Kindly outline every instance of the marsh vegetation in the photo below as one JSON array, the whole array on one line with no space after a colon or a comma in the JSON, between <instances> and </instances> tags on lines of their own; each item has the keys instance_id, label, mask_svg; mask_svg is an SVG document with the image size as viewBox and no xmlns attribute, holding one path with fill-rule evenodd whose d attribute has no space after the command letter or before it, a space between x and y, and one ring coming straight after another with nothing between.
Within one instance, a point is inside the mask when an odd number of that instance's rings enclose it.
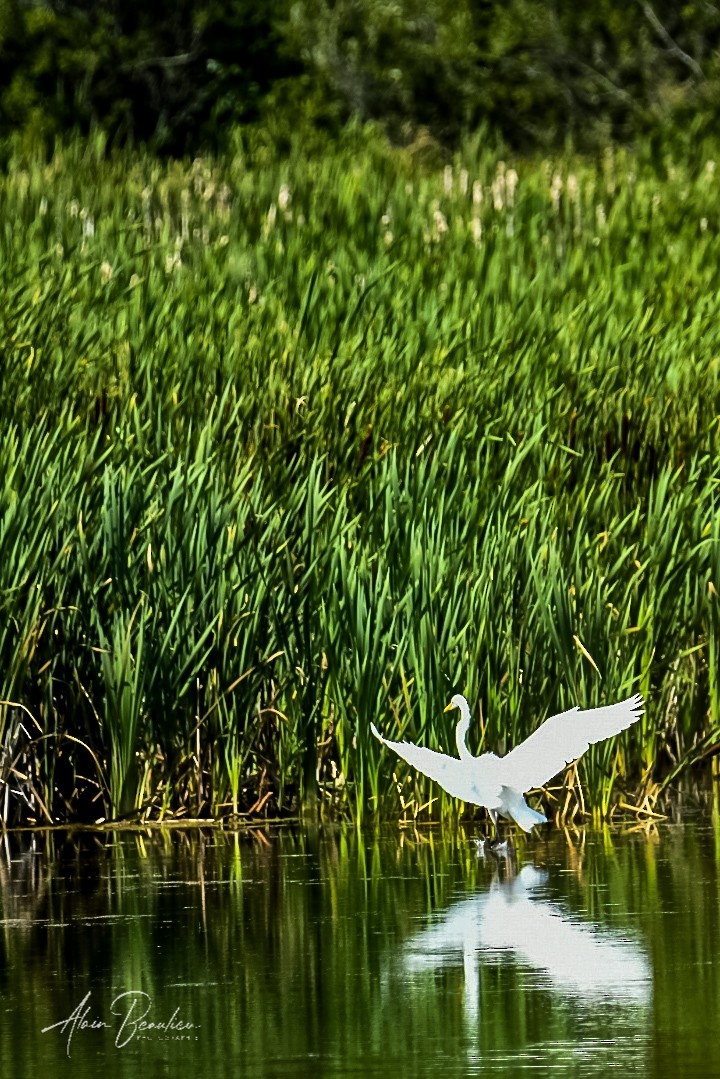
<instances>
[{"instance_id":1,"label":"marsh vegetation","mask_svg":"<svg viewBox=\"0 0 720 1079\"><path fill-rule=\"evenodd\" d=\"M452 720L441 709L459 689L475 706L472 750L507 750L553 711L645 695L645 719L616 742L595 747L542 804L563 816L609 815L618 803L653 808L662 789L720 745L720 554L717 511L720 338L718 177L711 151L690 162L608 150L600 159L500 160L473 143L443 168L421 144L396 152L359 130L347 129L332 153L309 158L300 142L281 160L256 139L220 157L162 163L139 152L107 155L101 139L59 144L51 158L16 157L0 180L0 812L7 823L179 814L195 817L326 810L355 817L440 817L459 811L421 777L390 763L369 733L371 719L388 735L451 750Z\"/></svg>"}]
</instances>

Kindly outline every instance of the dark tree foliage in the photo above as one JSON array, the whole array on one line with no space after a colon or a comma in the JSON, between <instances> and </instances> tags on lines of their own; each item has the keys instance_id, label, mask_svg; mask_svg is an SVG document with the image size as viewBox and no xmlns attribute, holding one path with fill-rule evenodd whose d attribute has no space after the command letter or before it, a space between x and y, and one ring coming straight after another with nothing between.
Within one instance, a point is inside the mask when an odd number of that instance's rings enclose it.
<instances>
[{"instance_id":1,"label":"dark tree foliage","mask_svg":"<svg viewBox=\"0 0 720 1079\"><path fill-rule=\"evenodd\" d=\"M597 0L591 4L577 4L569 0L550 0L544 3L516 0L504 6L485 0L470 0L479 52L480 85L479 106L484 117L512 132L513 141L532 144L551 144L569 136L578 144L616 138L630 138L648 127L677 120L679 112L713 114L711 84L718 85L717 51L720 44L720 9L705 3L680 5L672 2Z\"/></svg>"},{"instance_id":2,"label":"dark tree foliage","mask_svg":"<svg viewBox=\"0 0 720 1079\"><path fill-rule=\"evenodd\" d=\"M86 130L97 123L113 136L152 142L159 148L175 152L189 149L228 123L255 119L264 96L278 80L298 74L298 65L284 53L274 17L279 10L276 5L257 4L250 0L152 0L48 0L29 4L16 0L0 0L0 121L5 132L12 126L29 124L48 132L75 127Z\"/></svg>"},{"instance_id":3,"label":"dark tree foliage","mask_svg":"<svg viewBox=\"0 0 720 1079\"><path fill-rule=\"evenodd\" d=\"M337 124L351 116L380 121L394 139L412 139L421 127L447 143L481 123L500 132L506 141L522 147L553 145L569 138L578 146L596 145L610 138L629 139L644 131L680 124L697 134L714 129L720 100L720 8L708 0L679 4L664 0L596 0L591 5L565 0L197 0L0 0L0 135L20 129L45 137L72 128L102 127L114 140L139 139L171 153L220 143L231 124L258 120L290 130L300 122Z\"/></svg>"}]
</instances>

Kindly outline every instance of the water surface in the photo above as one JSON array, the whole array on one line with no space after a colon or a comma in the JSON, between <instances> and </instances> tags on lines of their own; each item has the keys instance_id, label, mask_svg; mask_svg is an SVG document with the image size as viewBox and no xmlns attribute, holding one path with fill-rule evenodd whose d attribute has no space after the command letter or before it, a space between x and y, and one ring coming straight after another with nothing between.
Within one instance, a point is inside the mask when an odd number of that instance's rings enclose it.
<instances>
[{"instance_id":1,"label":"water surface","mask_svg":"<svg viewBox=\"0 0 720 1079\"><path fill-rule=\"evenodd\" d=\"M720 1077L720 833L710 825L664 825L655 830L532 837L510 858L480 855L470 833L429 831L357 837L352 830L270 831L246 835L184 833L6 837L1 859L0 1072L3 1076L102 1076L176 1075L180 1069L205 1076L329 1076L604 1075L611 1066L631 1075Z\"/></svg>"}]
</instances>

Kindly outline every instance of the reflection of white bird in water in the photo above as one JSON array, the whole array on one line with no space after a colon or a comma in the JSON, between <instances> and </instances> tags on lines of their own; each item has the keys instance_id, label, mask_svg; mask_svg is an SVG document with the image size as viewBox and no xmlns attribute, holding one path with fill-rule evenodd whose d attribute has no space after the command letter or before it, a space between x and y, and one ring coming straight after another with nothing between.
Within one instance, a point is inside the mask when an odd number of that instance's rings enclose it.
<instances>
[{"instance_id":1,"label":"reflection of white bird in water","mask_svg":"<svg viewBox=\"0 0 720 1079\"><path fill-rule=\"evenodd\" d=\"M487 893L458 902L438 921L416 935L406 945L406 969L416 972L452 965L461 959L465 968L467 1019L476 1019L479 1012L478 977L482 956L498 961L505 956L513 957L540 976L540 983L566 997L588 1002L600 999L643 1005L649 1004L652 986L652 974L646 953L639 945L609 930L571 918L558 903L541 898L536 891L544 882L547 875L527 864L513 880L500 882L496 880Z\"/></svg>"},{"instance_id":2,"label":"reflection of white bird in water","mask_svg":"<svg viewBox=\"0 0 720 1079\"><path fill-rule=\"evenodd\" d=\"M581 711L576 707L550 718L523 742L502 758L490 752L474 757L465 744L471 721L470 707L464 696L456 694L444 711L459 708L461 716L456 729L457 758L403 741L397 742L385 739L371 722L371 730L377 738L420 772L434 780L453 796L488 809L497 834L498 815L511 818L527 833L537 824L545 823L547 818L529 807L523 796L525 792L544 785L568 764L581 756L590 746L626 729L643 715L643 700L639 694L619 703Z\"/></svg>"}]
</instances>

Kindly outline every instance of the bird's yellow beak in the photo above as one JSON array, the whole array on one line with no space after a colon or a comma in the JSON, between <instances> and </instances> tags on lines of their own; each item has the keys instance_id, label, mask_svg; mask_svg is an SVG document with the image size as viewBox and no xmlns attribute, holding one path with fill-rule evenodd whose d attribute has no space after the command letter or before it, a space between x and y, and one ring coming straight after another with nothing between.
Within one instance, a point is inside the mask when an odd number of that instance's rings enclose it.
<instances>
[{"instance_id":1,"label":"bird's yellow beak","mask_svg":"<svg viewBox=\"0 0 720 1079\"><path fill-rule=\"evenodd\" d=\"M443 711L446 712L453 710L454 706L452 702L450 702L444 709Z\"/></svg>"}]
</instances>

